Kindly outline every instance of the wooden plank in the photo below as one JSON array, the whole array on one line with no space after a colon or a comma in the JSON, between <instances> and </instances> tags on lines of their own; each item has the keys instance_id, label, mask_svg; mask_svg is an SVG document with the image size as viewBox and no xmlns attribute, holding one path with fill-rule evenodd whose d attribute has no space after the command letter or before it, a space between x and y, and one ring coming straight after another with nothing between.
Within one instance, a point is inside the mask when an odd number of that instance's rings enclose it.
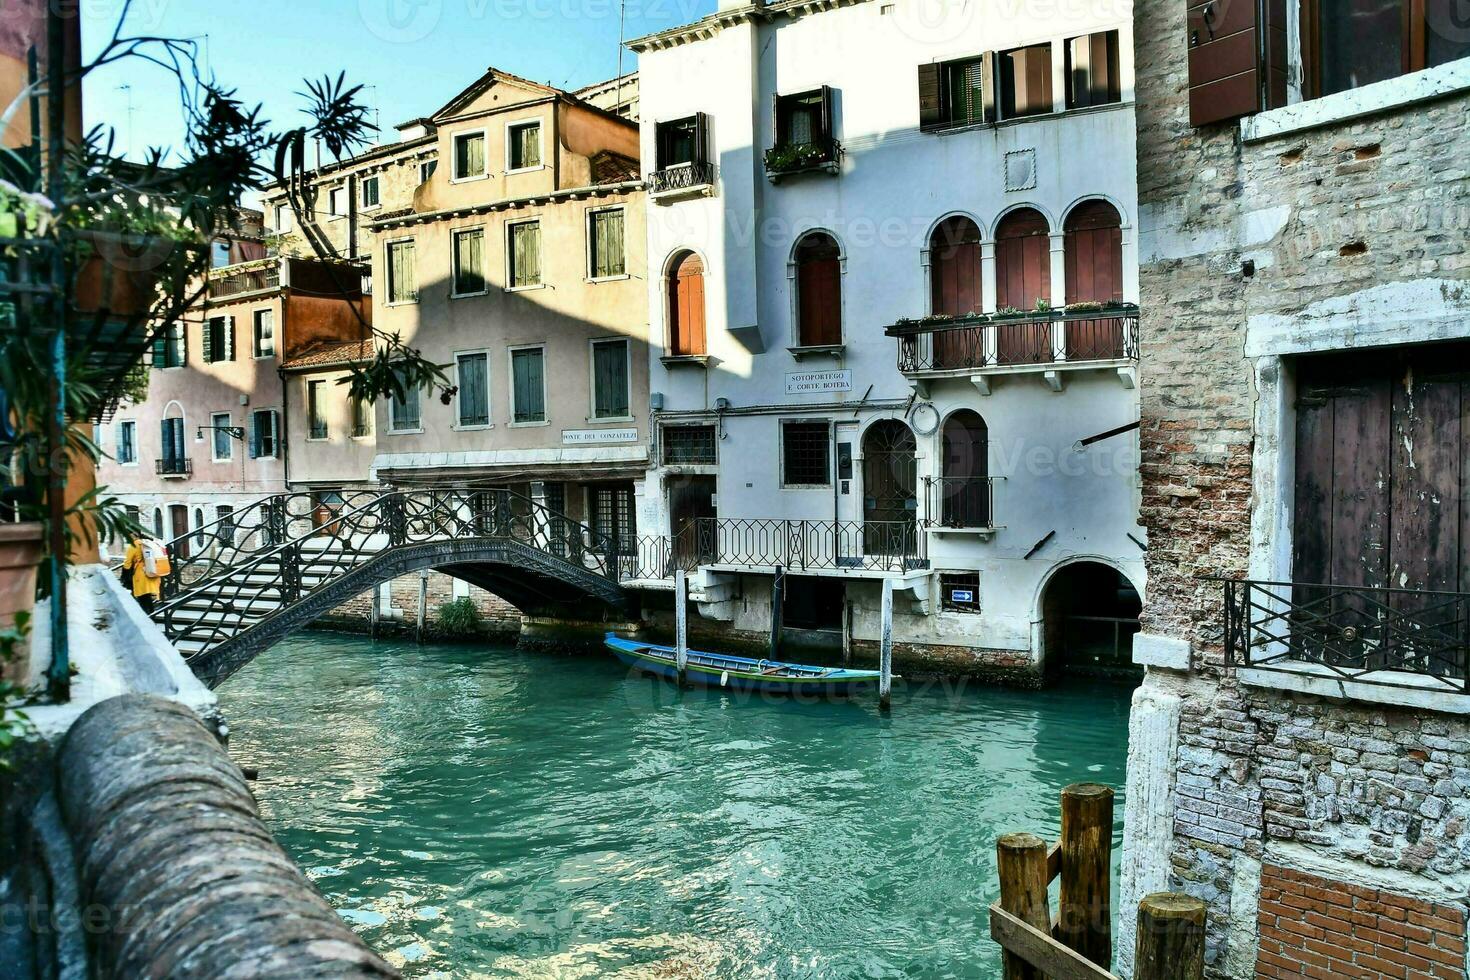
<instances>
[{"instance_id":1,"label":"wooden plank","mask_svg":"<svg viewBox=\"0 0 1470 980\"><path fill-rule=\"evenodd\" d=\"M1410 367L1393 387L1392 477L1388 584L1396 588L1454 591L1458 586L1460 560L1459 511L1462 454L1460 388L1459 379L1426 378L1423 371Z\"/></svg>"},{"instance_id":2,"label":"wooden plank","mask_svg":"<svg viewBox=\"0 0 1470 980\"><path fill-rule=\"evenodd\" d=\"M1327 581L1337 584L1380 587L1398 584L1389 581L1390 468L1393 453L1392 446L1390 381L1385 372L1343 388L1334 396L1334 487L1331 499L1332 521L1331 555Z\"/></svg>"},{"instance_id":3,"label":"wooden plank","mask_svg":"<svg viewBox=\"0 0 1470 980\"><path fill-rule=\"evenodd\" d=\"M1008 952L1034 966L1052 980L1120 980L1114 974L1090 962L1051 937L1003 910L997 903L990 906L990 923L991 937Z\"/></svg>"}]
</instances>

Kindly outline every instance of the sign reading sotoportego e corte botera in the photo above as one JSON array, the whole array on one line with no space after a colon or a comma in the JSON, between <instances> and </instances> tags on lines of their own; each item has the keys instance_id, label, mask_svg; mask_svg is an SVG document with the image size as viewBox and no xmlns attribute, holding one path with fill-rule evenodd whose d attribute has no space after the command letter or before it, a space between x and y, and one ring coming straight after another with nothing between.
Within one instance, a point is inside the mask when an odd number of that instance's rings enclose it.
<instances>
[{"instance_id":1,"label":"sign reading sotoportego e corte botera","mask_svg":"<svg viewBox=\"0 0 1470 980\"><path fill-rule=\"evenodd\" d=\"M852 391L851 370L826 371L787 373L786 378L786 393L790 395Z\"/></svg>"}]
</instances>

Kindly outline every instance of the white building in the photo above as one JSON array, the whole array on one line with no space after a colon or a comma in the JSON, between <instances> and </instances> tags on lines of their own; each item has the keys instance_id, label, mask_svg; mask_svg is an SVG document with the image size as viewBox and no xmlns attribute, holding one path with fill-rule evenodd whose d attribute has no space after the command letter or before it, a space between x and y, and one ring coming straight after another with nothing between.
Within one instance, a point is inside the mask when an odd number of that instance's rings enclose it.
<instances>
[{"instance_id":1,"label":"white building","mask_svg":"<svg viewBox=\"0 0 1470 980\"><path fill-rule=\"evenodd\" d=\"M1137 523L1136 201L1131 5L1078 0L1063 19L994 0L959 5L907 0L788 0L755 4L720 1L718 12L692 25L639 39L642 159L649 186L648 247L654 466L639 489L639 528L673 537L672 554L642 555L651 590L674 564L696 565L697 628L755 640L770 630L773 567L787 568L784 627L867 651L877 641L881 578L895 579L899 668L930 662L978 674L1017 672L1024 681L1063 661L1126 664L1143 584L1144 537Z\"/></svg>"}]
</instances>

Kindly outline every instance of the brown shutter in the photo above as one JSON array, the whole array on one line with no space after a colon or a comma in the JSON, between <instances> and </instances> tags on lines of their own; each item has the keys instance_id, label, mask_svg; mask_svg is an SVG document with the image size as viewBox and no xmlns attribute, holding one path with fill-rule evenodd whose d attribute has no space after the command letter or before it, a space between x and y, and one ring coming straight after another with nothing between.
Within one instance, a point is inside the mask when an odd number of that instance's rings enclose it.
<instances>
[{"instance_id":1,"label":"brown shutter","mask_svg":"<svg viewBox=\"0 0 1470 980\"><path fill-rule=\"evenodd\" d=\"M694 148L694 164L705 164L709 162L708 114L700 112L695 115L696 122Z\"/></svg>"},{"instance_id":2,"label":"brown shutter","mask_svg":"<svg viewBox=\"0 0 1470 980\"><path fill-rule=\"evenodd\" d=\"M819 129L820 138L819 142L830 140L834 135L834 102L833 91L830 86L825 85L821 86L821 103Z\"/></svg>"},{"instance_id":3,"label":"brown shutter","mask_svg":"<svg viewBox=\"0 0 1470 980\"><path fill-rule=\"evenodd\" d=\"M772 117L772 136L771 147L777 147L782 146L786 140L782 125L782 96L773 92L771 105Z\"/></svg>"},{"instance_id":4,"label":"brown shutter","mask_svg":"<svg viewBox=\"0 0 1470 980\"><path fill-rule=\"evenodd\" d=\"M984 122L993 124L997 119L996 79L995 56L994 52L987 51L982 56L984 75L982 93L984 104Z\"/></svg>"},{"instance_id":5,"label":"brown shutter","mask_svg":"<svg viewBox=\"0 0 1470 980\"><path fill-rule=\"evenodd\" d=\"M1184 0L1188 3L1187 32L1191 124L1197 127L1258 112L1261 104L1259 87L1261 76L1258 48L1258 0Z\"/></svg>"},{"instance_id":6,"label":"brown shutter","mask_svg":"<svg viewBox=\"0 0 1470 980\"><path fill-rule=\"evenodd\" d=\"M918 80L920 129L935 129L944 125L941 95L941 65L936 63L918 65Z\"/></svg>"}]
</instances>

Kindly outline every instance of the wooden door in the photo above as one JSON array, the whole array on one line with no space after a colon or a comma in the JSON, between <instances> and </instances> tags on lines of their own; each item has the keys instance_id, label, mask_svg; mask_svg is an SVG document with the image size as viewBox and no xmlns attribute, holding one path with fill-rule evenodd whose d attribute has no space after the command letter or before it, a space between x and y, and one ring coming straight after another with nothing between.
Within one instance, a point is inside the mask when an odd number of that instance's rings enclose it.
<instances>
[{"instance_id":1,"label":"wooden door","mask_svg":"<svg viewBox=\"0 0 1470 980\"><path fill-rule=\"evenodd\" d=\"M690 568L698 564L715 560L717 549L716 479L712 476L683 476L671 483L669 489L671 523L674 545L674 558L679 567Z\"/></svg>"},{"instance_id":2,"label":"wooden door","mask_svg":"<svg viewBox=\"0 0 1470 980\"><path fill-rule=\"evenodd\" d=\"M702 260L693 253L685 253L676 263L671 273L669 284L670 349L675 356L706 354L705 304Z\"/></svg>"},{"instance_id":3,"label":"wooden door","mask_svg":"<svg viewBox=\"0 0 1470 980\"><path fill-rule=\"evenodd\" d=\"M813 233L806 236L798 247L796 255L799 326L798 341L801 346L834 346L842 343L841 262L840 249L830 236L820 233Z\"/></svg>"},{"instance_id":4,"label":"wooden door","mask_svg":"<svg viewBox=\"0 0 1470 980\"><path fill-rule=\"evenodd\" d=\"M867 555L911 555L916 552L917 506L916 440L911 429L901 421L889 418L871 425L863 437L864 550Z\"/></svg>"},{"instance_id":5,"label":"wooden door","mask_svg":"<svg viewBox=\"0 0 1470 980\"><path fill-rule=\"evenodd\" d=\"M998 227L996 237L997 308L1002 311L1009 309L1030 312L1037 308L1038 300L1051 302L1049 225L1043 215L1032 209L1022 209L1008 214ZM1000 364L1043 363L1053 359L1050 323L1002 323L998 327L998 359Z\"/></svg>"},{"instance_id":6,"label":"wooden door","mask_svg":"<svg viewBox=\"0 0 1470 980\"><path fill-rule=\"evenodd\" d=\"M983 311L980 239L979 228L968 218L958 216L945 220L935 231L930 243L931 309L933 313L958 317ZM984 331L978 328L938 331L934 336L934 366L938 369L982 367L984 359Z\"/></svg>"},{"instance_id":7,"label":"wooden door","mask_svg":"<svg viewBox=\"0 0 1470 980\"><path fill-rule=\"evenodd\" d=\"M1067 217L1064 240L1067 302L1119 302L1123 299L1121 224L1117 211L1106 201L1094 200L1080 203ZM1121 358L1123 354L1122 320L1114 317L1071 321L1066 324L1067 356L1074 360Z\"/></svg>"},{"instance_id":8,"label":"wooden door","mask_svg":"<svg viewBox=\"0 0 1470 980\"><path fill-rule=\"evenodd\" d=\"M189 537L189 515L187 506L174 504L169 506L171 537L176 543L177 555L181 558L187 558L192 554Z\"/></svg>"}]
</instances>

